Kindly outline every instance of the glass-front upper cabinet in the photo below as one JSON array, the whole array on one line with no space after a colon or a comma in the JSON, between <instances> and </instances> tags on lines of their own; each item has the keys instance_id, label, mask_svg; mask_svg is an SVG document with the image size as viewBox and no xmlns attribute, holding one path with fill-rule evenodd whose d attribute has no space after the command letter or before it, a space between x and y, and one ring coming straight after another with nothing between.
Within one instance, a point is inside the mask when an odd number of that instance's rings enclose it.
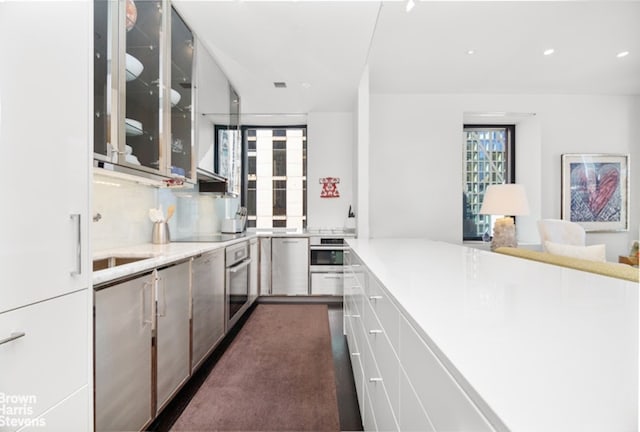
<instances>
[{"instance_id":1,"label":"glass-front upper cabinet","mask_svg":"<svg viewBox=\"0 0 640 432\"><path fill-rule=\"evenodd\" d=\"M167 0L94 0L94 110L94 159L100 160L165 177L181 176L194 180L192 117L193 34Z\"/></svg>"},{"instance_id":2,"label":"glass-front upper cabinet","mask_svg":"<svg viewBox=\"0 0 640 432\"><path fill-rule=\"evenodd\" d=\"M117 1L98 1L94 1L94 124L94 157L103 160L117 162L117 148L112 148L110 144L112 140L111 134L112 90L115 85L112 81L114 69L112 70L114 63L111 50L113 33L116 28L112 25L113 21L111 17L113 11L117 9Z\"/></svg>"},{"instance_id":3,"label":"glass-front upper cabinet","mask_svg":"<svg viewBox=\"0 0 640 432\"><path fill-rule=\"evenodd\" d=\"M189 179L194 177L195 163L193 156L194 151L193 114L192 104L193 98L193 87L192 80L194 68L194 35L174 8L172 6L171 15L171 81L170 94L171 116L171 174L183 176Z\"/></svg>"},{"instance_id":4,"label":"glass-front upper cabinet","mask_svg":"<svg viewBox=\"0 0 640 432\"><path fill-rule=\"evenodd\" d=\"M160 150L163 143L161 135L164 130L162 122L163 58L164 54L161 37L163 33L163 1L145 0L126 0L123 5L125 9L124 30L120 27L120 34L124 36L124 41L120 45L120 59L124 58L124 87L120 79L121 87L125 89L124 101L120 100L120 108L124 107L124 119L120 118L120 127L119 134L120 140L119 149L120 155L119 162L148 169L162 173L166 165L164 159L165 154ZM122 77L122 67L120 73Z\"/></svg>"}]
</instances>

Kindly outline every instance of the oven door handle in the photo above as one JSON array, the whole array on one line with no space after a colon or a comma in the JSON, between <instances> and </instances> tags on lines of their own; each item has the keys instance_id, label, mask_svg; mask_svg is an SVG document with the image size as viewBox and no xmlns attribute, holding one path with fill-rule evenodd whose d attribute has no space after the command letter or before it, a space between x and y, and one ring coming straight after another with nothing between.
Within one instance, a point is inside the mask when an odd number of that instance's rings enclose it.
<instances>
[{"instance_id":1,"label":"oven door handle","mask_svg":"<svg viewBox=\"0 0 640 432\"><path fill-rule=\"evenodd\" d=\"M252 260L249 258L238 264L234 266L227 269L227 271L231 273L235 273L242 269L250 264Z\"/></svg>"},{"instance_id":2,"label":"oven door handle","mask_svg":"<svg viewBox=\"0 0 640 432\"><path fill-rule=\"evenodd\" d=\"M313 250L339 250L344 251L349 249L349 247L348 246L338 245L310 245L310 249Z\"/></svg>"}]
</instances>

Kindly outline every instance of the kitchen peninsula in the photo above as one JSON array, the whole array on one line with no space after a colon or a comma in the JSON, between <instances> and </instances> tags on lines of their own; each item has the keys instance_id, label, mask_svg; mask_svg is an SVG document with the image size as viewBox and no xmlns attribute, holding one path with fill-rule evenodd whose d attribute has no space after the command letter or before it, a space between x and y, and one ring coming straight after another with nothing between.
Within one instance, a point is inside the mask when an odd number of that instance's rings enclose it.
<instances>
[{"instance_id":1,"label":"kitchen peninsula","mask_svg":"<svg viewBox=\"0 0 640 432\"><path fill-rule=\"evenodd\" d=\"M638 430L638 285L631 282L451 244L417 239L350 239L345 276L345 326L365 429L390 427L417 430L612 431Z\"/></svg>"}]
</instances>

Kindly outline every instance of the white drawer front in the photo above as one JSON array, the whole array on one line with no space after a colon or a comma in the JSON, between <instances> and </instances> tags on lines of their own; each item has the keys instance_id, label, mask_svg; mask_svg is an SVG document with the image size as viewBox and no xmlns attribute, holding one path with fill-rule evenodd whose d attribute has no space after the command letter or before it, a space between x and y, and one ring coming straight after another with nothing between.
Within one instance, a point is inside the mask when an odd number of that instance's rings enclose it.
<instances>
[{"instance_id":1,"label":"white drawer front","mask_svg":"<svg viewBox=\"0 0 640 432\"><path fill-rule=\"evenodd\" d=\"M369 303L367 303L367 309L365 309L365 331L370 348L379 374L382 379L392 405L393 410L396 415L399 411L399 380L400 362L387 337L386 330L377 319Z\"/></svg>"},{"instance_id":2,"label":"white drawer front","mask_svg":"<svg viewBox=\"0 0 640 432\"><path fill-rule=\"evenodd\" d=\"M311 273L311 295L328 295L341 296L343 293L343 273Z\"/></svg>"},{"instance_id":3,"label":"white drawer front","mask_svg":"<svg viewBox=\"0 0 640 432\"><path fill-rule=\"evenodd\" d=\"M360 353L356 353L359 355L351 355L351 362L353 371L354 379L357 394L359 409L362 417L365 412L365 406L366 398L364 384L364 378L361 359Z\"/></svg>"},{"instance_id":4,"label":"white drawer front","mask_svg":"<svg viewBox=\"0 0 640 432\"><path fill-rule=\"evenodd\" d=\"M373 406L371 401L369 392L365 391L365 399L363 404L365 409L363 411L361 407L363 428L365 432L370 431L377 431L378 429L376 423L375 414L375 410ZM367 379L365 376L365 388L367 385Z\"/></svg>"},{"instance_id":5,"label":"white drawer front","mask_svg":"<svg viewBox=\"0 0 640 432\"><path fill-rule=\"evenodd\" d=\"M408 322L403 317L401 321L400 334L400 356L402 364L427 414L431 420L436 430L451 431L489 431L493 430L489 423L479 411L474 404Z\"/></svg>"},{"instance_id":6,"label":"white drawer front","mask_svg":"<svg viewBox=\"0 0 640 432\"><path fill-rule=\"evenodd\" d=\"M369 303L376 316L384 330L394 350L398 351L400 312L392 302L386 292L372 276L369 280L369 292L365 298Z\"/></svg>"},{"instance_id":7,"label":"white drawer front","mask_svg":"<svg viewBox=\"0 0 640 432\"><path fill-rule=\"evenodd\" d=\"M419 399L403 370L400 371L399 394L399 403L398 426L401 431L412 432L434 432L435 429L419 401Z\"/></svg>"},{"instance_id":8,"label":"white drawer front","mask_svg":"<svg viewBox=\"0 0 640 432\"><path fill-rule=\"evenodd\" d=\"M88 431L94 427L90 415L90 408L89 404L90 400L88 386L85 386L73 394L63 401L46 412L30 426L20 430L20 432L36 432L40 431L53 432Z\"/></svg>"},{"instance_id":9,"label":"white drawer front","mask_svg":"<svg viewBox=\"0 0 640 432\"><path fill-rule=\"evenodd\" d=\"M389 401L389 397L384 382L369 381L366 383L367 387L367 392L370 398L374 411L376 427L378 431L388 432L391 431L398 431L399 429Z\"/></svg>"},{"instance_id":10,"label":"white drawer front","mask_svg":"<svg viewBox=\"0 0 640 432\"><path fill-rule=\"evenodd\" d=\"M25 336L0 345L0 392L4 400L0 405L5 407L5 420L9 416L19 422L34 419L88 383L89 348L88 321L89 320L87 289L13 311L0 314L0 340L15 332L24 332ZM26 415L7 415L6 409L22 407L24 402ZM0 428L4 430L15 430L19 427Z\"/></svg>"}]
</instances>

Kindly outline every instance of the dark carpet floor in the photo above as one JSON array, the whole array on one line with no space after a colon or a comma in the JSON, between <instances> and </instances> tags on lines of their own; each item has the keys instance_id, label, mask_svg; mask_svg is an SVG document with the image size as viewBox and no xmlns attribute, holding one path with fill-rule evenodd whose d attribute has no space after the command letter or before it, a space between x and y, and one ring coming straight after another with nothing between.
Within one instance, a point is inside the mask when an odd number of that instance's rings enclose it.
<instances>
[{"instance_id":1,"label":"dark carpet floor","mask_svg":"<svg viewBox=\"0 0 640 432\"><path fill-rule=\"evenodd\" d=\"M331 339L326 305L259 304L217 363L215 367L172 427L173 431L336 431L340 430Z\"/></svg>"}]
</instances>

